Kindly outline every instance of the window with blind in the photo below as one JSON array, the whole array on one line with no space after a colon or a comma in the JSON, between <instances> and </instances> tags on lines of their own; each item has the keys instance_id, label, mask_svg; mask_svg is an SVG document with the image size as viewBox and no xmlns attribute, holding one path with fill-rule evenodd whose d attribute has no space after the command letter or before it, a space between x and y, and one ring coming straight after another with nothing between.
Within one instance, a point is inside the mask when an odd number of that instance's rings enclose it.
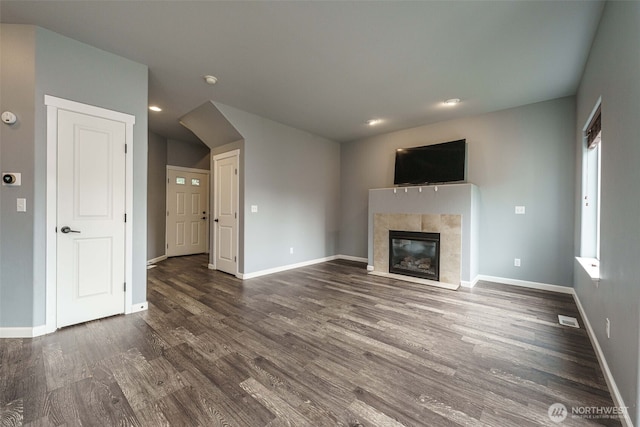
<instances>
[{"instance_id":1,"label":"window with blind","mask_svg":"<svg viewBox=\"0 0 640 427\"><path fill-rule=\"evenodd\" d=\"M599 106L596 111L587 128L586 132L587 148L592 149L596 147L601 141L601 106Z\"/></svg>"},{"instance_id":2,"label":"window with blind","mask_svg":"<svg viewBox=\"0 0 640 427\"><path fill-rule=\"evenodd\" d=\"M601 106L599 101L584 129L584 136L585 146L583 150L583 163L582 186L583 190L581 240L581 257L600 260L600 212L601 190L601 167L602 145Z\"/></svg>"}]
</instances>

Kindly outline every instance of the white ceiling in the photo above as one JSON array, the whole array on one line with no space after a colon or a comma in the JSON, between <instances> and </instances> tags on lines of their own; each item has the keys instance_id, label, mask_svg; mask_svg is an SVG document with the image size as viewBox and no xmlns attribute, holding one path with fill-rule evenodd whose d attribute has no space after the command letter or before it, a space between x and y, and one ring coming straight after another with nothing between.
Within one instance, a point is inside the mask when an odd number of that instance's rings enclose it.
<instances>
[{"instance_id":1,"label":"white ceiling","mask_svg":"<svg viewBox=\"0 0 640 427\"><path fill-rule=\"evenodd\" d=\"M194 136L179 125L177 119L210 99L341 142L371 135L575 94L603 8L602 1L435 1L415 2L393 1L310 1L286 2L264 1L0 1L1 22L34 24L149 66L149 102L165 108L161 114L149 113L150 129L171 139L193 140ZM457 107L443 107L442 100L455 97L463 99ZM202 75L213 74L220 80L212 87L205 84ZM372 128L364 123L369 118L381 118L385 122Z\"/></svg>"}]
</instances>

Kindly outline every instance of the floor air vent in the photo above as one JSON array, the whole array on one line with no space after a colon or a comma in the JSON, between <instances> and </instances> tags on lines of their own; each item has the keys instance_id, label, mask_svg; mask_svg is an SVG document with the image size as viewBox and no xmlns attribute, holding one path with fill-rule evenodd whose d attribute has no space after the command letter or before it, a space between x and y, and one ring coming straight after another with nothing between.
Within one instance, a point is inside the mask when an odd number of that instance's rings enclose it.
<instances>
[{"instance_id":1,"label":"floor air vent","mask_svg":"<svg viewBox=\"0 0 640 427\"><path fill-rule=\"evenodd\" d=\"M573 317L570 317L562 315L558 315L559 323L562 325L571 327L575 328L579 328L579 325L577 319Z\"/></svg>"}]
</instances>

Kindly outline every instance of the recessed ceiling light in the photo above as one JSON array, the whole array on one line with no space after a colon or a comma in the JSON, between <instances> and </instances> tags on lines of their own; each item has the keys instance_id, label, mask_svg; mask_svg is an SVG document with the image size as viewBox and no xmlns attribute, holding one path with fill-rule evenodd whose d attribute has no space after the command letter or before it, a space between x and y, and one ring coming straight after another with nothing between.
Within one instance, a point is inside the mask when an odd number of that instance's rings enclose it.
<instances>
[{"instance_id":1,"label":"recessed ceiling light","mask_svg":"<svg viewBox=\"0 0 640 427\"><path fill-rule=\"evenodd\" d=\"M217 82L217 78L215 77L216 76L208 75L203 76L203 77L206 83L210 85L215 85Z\"/></svg>"},{"instance_id":2,"label":"recessed ceiling light","mask_svg":"<svg viewBox=\"0 0 640 427\"><path fill-rule=\"evenodd\" d=\"M369 119L371 120L367 120L366 123L367 125L372 126L382 123L382 120L380 119Z\"/></svg>"},{"instance_id":3,"label":"recessed ceiling light","mask_svg":"<svg viewBox=\"0 0 640 427\"><path fill-rule=\"evenodd\" d=\"M159 112L163 110L159 107L154 105L150 106L149 105L149 110L156 112Z\"/></svg>"},{"instance_id":4,"label":"recessed ceiling light","mask_svg":"<svg viewBox=\"0 0 640 427\"><path fill-rule=\"evenodd\" d=\"M456 105L457 104L461 102L462 101L458 98L452 98L444 101L444 104L450 106Z\"/></svg>"}]
</instances>

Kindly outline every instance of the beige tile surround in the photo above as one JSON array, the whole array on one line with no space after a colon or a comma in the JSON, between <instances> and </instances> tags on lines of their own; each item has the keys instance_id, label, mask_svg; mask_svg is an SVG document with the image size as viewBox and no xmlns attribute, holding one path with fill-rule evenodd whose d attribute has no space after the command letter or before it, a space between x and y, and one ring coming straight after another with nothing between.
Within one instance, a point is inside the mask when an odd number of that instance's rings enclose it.
<instances>
[{"instance_id":1,"label":"beige tile surround","mask_svg":"<svg viewBox=\"0 0 640 427\"><path fill-rule=\"evenodd\" d=\"M440 282L458 286L461 281L461 257L462 215L442 214L385 213L375 213L374 218L374 231L373 235L374 241L374 272L389 273L388 257L389 245L389 230L406 231L412 231L440 233Z\"/></svg>"}]
</instances>

